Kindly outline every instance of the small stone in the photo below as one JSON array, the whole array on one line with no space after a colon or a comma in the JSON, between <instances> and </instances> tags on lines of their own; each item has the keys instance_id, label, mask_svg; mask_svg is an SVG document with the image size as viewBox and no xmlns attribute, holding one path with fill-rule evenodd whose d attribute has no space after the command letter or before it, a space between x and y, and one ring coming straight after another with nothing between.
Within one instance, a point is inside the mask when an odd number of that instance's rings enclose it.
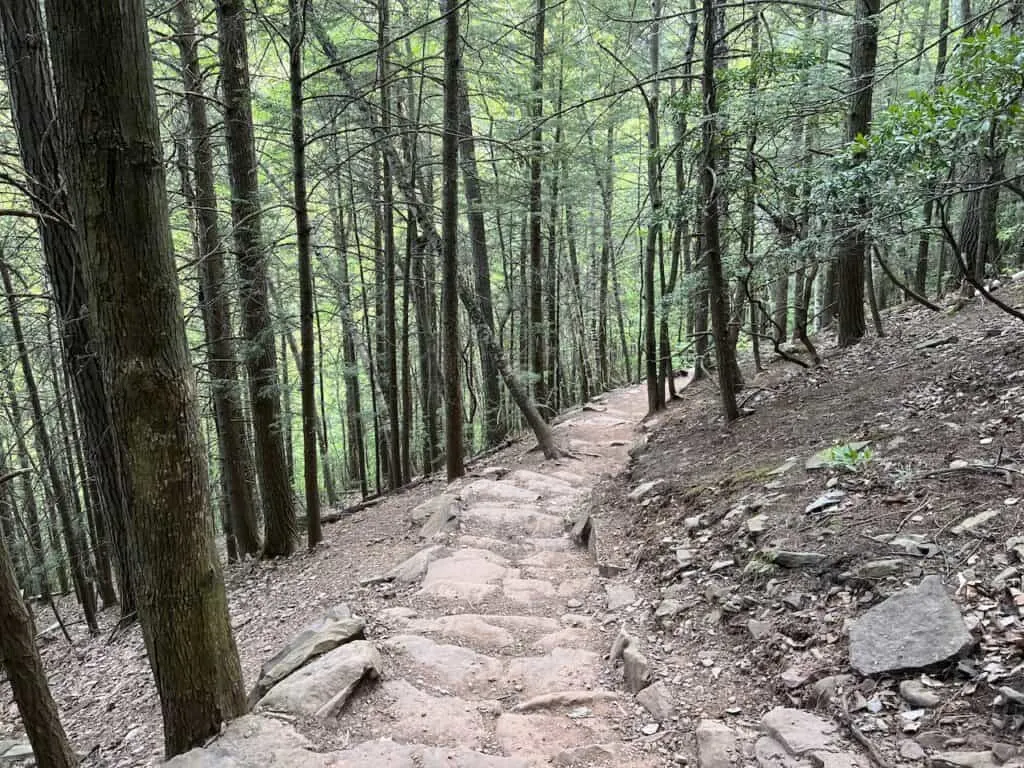
<instances>
[{"instance_id":1,"label":"small stone","mask_svg":"<svg viewBox=\"0 0 1024 768\"><path fill-rule=\"evenodd\" d=\"M641 731L644 735L650 736L655 734L659 731L660 727L658 723L649 723L642 726Z\"/></svg>"},{"instance_id":2,"label":"small stone","mask_svg":"<svg viewBox=\"0 0 1024 768\"><path fill-rule=\"evenodd\" d=\"M688 532L696 530L703 526L703 515L698 515L696 516L686 517L684 520L684 527Z\"/></svg>"},{"instance_id":3,"label":"small stone","mask_svg":"<svg viewBox=\"0 0 1024 768\"><path fill-rule=\"evenodd\" d=\"M717 560L712 563L709 569L710 573L715 573L734 567L735 563L732 559L720 559L722 560Z\"/></svg>"},{"instance_id":4,"label":"small stone","mask_svg":"<svg viewBox=\"0 0 1024 768\"><path fill-rule=\"evenodd\" d=\"M906 760L917 761L924 759L925 755L924 749L915 741L909 739L905 739L900 742L898 750L901 757Z\"/></svg>"},{"instance_id":5,"label":"small stone","mask_svg":"<svg viewBox=\"0 0 1024 768\"><path fill-rule=\"evenodd\" d=\"M641 500L652 493L656 488L666 482L662 479L654 479L640 484L628 494L627 498L633 501L637 501Z\"/></svg>"},{"instance_id":6,"label":"small stone","mask_svg":"<svg viewBox=\"0 0 1024 768\"><path fill-rule=\"evenodd\" d=\"M687 568L694 564L695 554L693 550L681 547L676 549L675 554L676 561L680 568Z\"/></svg>"},{"instance_id":7,"label":"small stone","mask_svg":"<svg viewBox=\"0 0 1024 768\"><path fill-rule=\"evenodd\" d=\"M666 722L671 718L674 708L671 695L667 686L663 681L659 681L641 690L636 696L637 702L642 706L659 722Z\"/></svg>"},{"instance_id":8,"label":"small stone","mask_svg":"<svg viewBox=\"0 0 1024 768\"><path fill-rule=\"evenodd\" d=\"M762 726L771 737L784 746L789 753L799 757L809 752L821 750L828 751L832 749L837 730L835 724L809 712L797 709L782 707L776 707L765 714L762 720Z\"/></svg>"},{"instance_id":9,"label":"small stone","mask_svg":"<svg viewBox=\"0 0 1024 768\"><path fill-rule=\"evenodd\" d=\"M900 681L899 688L900 695L910 704L915 707L924 708L933 708L939 706L942 701L941 697L918 681L913 679Z\"/></svg>"},{"instance_id":10,"label":"small stone","mask_svg":"<svg viewBox=\"0 0 1024 768\"><path fill-rule=\"evenodd\" d=\"M577 598L571 598L566 601L566 606L570 609L578 609L583 607L583 601Z\"/></svg>"},{"instance_id":11,"label":"small stone","mask_svg":"<svg viewBox=\"0 0 1024 768\"><path fill-rule=\"evenodd\" d=\"M776 564L784 568L789 568L812 567L821 563L826 557L824 554L815 552L803 552L780 550L768 550L765 554Z\"/></svg>"},{"instance_id":12,"label":"small stone","mask_svg":"<svg viewBox=\"0 0 1024 768\"><path fill-rule=\"evenodd\" d=\"M900 573L906 568L907 564L902 558L886 558L869 561L860 565L854 570L854 574L857 578L873 580L881 579L896 575Z\"/></svg>"},{"instance_id":13,"label":"small stone","mask_svg":"<svg viewBox=\"0 0 1024 768\"><path fill-rule=\"evenodd\" d=\"M664 599L658 606L655 611L654 617L657 624L663 628L667 628L683 609L683 605L680 601L673 599Z\"/></svg>"},{"instance_id":14,"label":"small stone","mask_svg":"<svg viewBox=\"0 0 1024 768\"><path fill-rule=\"evenodd\" d=\"M1001 763L1005 763L1021 755L1021 749L1017 745L1001 742L996 742L990 745L992 753L996 759Z\"/></svg>"},{"instance_id":15,"label":"small stone","mask_svg":"<svg viewBox=\"0 0 1024 768\"><path fill-rule=\"evenodd\" d=\"M808 671L796 666L790 666L780 674L780 679L787 689L795 689L804 685L809 679L811 675Z\"/></svg>"},{"instance_id":16,"label":"small stone","mask_svg":"<svg viewBox=\"0 0 1024 768\"><path fill-rule=\"evenodd\" d=\"M610 578L621 575L626 572L627 568L624 566L607 563L602 563L598 565L598 570L599 576L606 578Z\"/></svg>"},{"instance_id":17,"label":"small stone","mask_svg":"<svg viewBox=\"0 0 1024 768\"><path fill-rule=\"evenodd\" d=\"M773 624L769 621L765 621L752 619L747 622L747 629L753 639L758 640L763 639L771 634L773 630Z\"/></svg>"},{"instance_id":18,"label":"small stone","mask_svg":"<svg viewBox=\"0 0 1024 768\"><path fill-rule=\"evenodd\" d=\"M746 525L748 533L753 536L757 536L764 533L767 529L768 520L766 514L759 514L746 520Z\"/></svg>"},{"instance_id":19,"label":"small stone","mask_svg":"<svg viewBox=\"0 0 1024 768\"><path fill-rule=\"evenodd\" d=\"M825 703L831 703L835 698L836 694L842 690L848 689L854 684L855 680L854 675L844 674L838 674L821 678L812 685L812 690L815 696L816 702Z\"/></svg>"},{"instance_id":20,"label":"small stone","mask_svg":"<svg viewBox=\"0 0 1024 768\"><path fill-rule=\"evenodd\" d=\"M990 509L978 513L969 517L952 527L951 533L955 535L971 532L1002 514L1002 510L998 509Z\"/></svg>"},{"instance_id":21,"label":"small stone","mask_svg":"<svg viewBox=\"0 0 1024 768\"><path fill-rule=\"evenodd\" d=\"M607 610L612 611L622 609L632 604L636 599L635 591L629 586L622 584L606 584L607 606Z\"/></svg>"},{"instance_id":22,"label":"small stone","mask_svg":"<svg viewBox=\"0 0 1024 768\"><path fill-rule=\"evenodd\" d=\"M624 666L624 675L627 688L633 693L638 693L650 684L651 675L649 662L646 657L635 648L628 645L623 649L622 655Z\"/></svg>"}]
</instances>

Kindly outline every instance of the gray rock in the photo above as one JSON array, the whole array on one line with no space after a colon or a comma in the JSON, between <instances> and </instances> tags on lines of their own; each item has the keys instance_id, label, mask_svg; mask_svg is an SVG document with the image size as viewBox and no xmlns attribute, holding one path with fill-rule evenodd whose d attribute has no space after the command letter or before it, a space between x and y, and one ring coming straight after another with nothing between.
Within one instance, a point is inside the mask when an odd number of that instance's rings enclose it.
<instances>
[{"instance_id":1,"label":"gray rock","mask_svg":"<svg viewBox=\"0 0 1024 768\"><path fill-rule=\"evenodd\" d=\"M809 754L812 764L817 768L869 768L867 762L858 755L848 752L814 751Z\"/></svg>"},{"instance_id":2,"label":"gray rock","mask_svg":"<svg viewBox=\"0 0 1024 768\"><path fill-rule=\"evenodd\" d=\"M656 608L654 616L656 623L664 628L670 626L673 620L683 611L684 607L682 603L678 600L669 598L662 601Z\"/></svg>"},{"instance_id":3,"label":"gray rock","mask_svg":"<svg viewBox=\"0 0 1024 768\"><path fill-rule=\"evenodd\" d=\"M257 709L328 718L339 712L359 683L366 677L378 678L382 665L381 657L372 643L360 640L341 645L290 675L272 688L258 703Z\"/></svg>"},{"instance_id":4,"label":"gray rock","mask_svg":"<svg viewBox=\"0 0 1024 768\"><path fill-rule=\"evenodd\" d=\"M338 765L329 756L316 753L311 742L297 732L293 726L277 719L252 715L245 715L227 724L220 736L208 747L194 749L178 756L164 764L170 768L258 768L269 765L285 768L325 768Z\"/></svg>"},{"instance_id":5,"label":"gray rock","mask_svg":"<svg viewBox=\"0 0 1024 768\"><path fill-rule=\"evenodd\" d=\"M751 535L756 537L764 533L767 529L768 520L767 515L762 513L749 518L746 522L747 532Z\"/></svg>"},{"instance_id":6,"label":"gray rock","mask_svg":"<svg viewBox=\"0 0 1024 768\"><path fill-rule=\"evenodd\" d=\"M858 578L872 580L877 579L881 579L896 575L904 571L909 563L900 558L885 558L873 560L862 564L854 568L853 575Z\"/></svg>"},{"instance_id":7,"label":"gray rock","mask_svg":"<svg viewBox=\"0 0 1024 768\"><path fill-rule=\"evenodd\" d=\"M459 512L459 501L457 497L448 493L442 493L430 498L413 508L409 513L410 520L416 525L421 525L441 510L454 516Z\"/></svg>"},{"instance_id":8,"label":"gray rock","mask_svg":"<svg viewBox=\"0 0 1024 768\"><path fill-rule=\"evenodd\" d=\"M613 664L621 658L625 649L631 645L635 644L635 639L623 629L620 629L610 649L610 660Z\"/></svg>"},{"instance_id":9,"label":"gray rock","mask_svg":"<svg viewBox=\"0 0 1024 768\"><path fill-rule=\"evenodd\" d=\"M784 568L789 568L812 567L822 562L826 557L823 553L809 552L801 552L781 550L768 550L765 554L776 564Z\"/></svg>"},{"instance_id":10,"label":"gray rock","mask_svg":"<svg viewBox=\"0 0 1024 768\"><path fill-rule=\"evenodd\" d=\"M991 751L950 751L932 755L929 762L932 768L996 768L1000 765Z\"/></svg>"},{"instance_id":11,"label":"gray rock","mask_svg":"<svg viewBox=\"0 0 1024 768\"><path fill-rule=\"evenodd\" d=\"M834 751L837 731L835 724L812 713L793 708L777 707L765 714L762 720L762 726L766 732L792 755L799 757L815 751Z\"/></svg>"},{"instance_id":12,"label":"gray rock","mask_svg":"<svg viewBox=\"0 0 1024 768\"><path fill-rule=\"evenodd\" d=\"M667 685L661 680L642 689L636 696L637 702L642 706L657 720L661 722L668 721L672 716L674 709L672 697Z\"/></svg>"},{"instance_id":13,"label":"gray rock","mask_svg":"<svg viewBox=\"0 0 1024 768\"><path fill-rule=\"evenodd\" d=\"M965 626L959 610L947 594L939 576L927 576L918 586L902 590L865 612L853 625L850 631L850 665L864 676L921 668L959 656L972 646L973 641Z\"/></svg>"},{"instance_id":14,"label":"gray rock","mask_svg":"<svg viewBox=\"0 0 1024 768\"><path fill-rule=\"evenodd\" d=\"M416 553L391 569L383 574L360 581L360 585L365 586L378 583L392 582L405 585L418 583L424 576L430 563L434 560L447 555L447 549L442 545L432 545Z\"/></svg>"},{"instance_id":15,"label":"gray rock","mask_svg":"<svg viewBox=\"0 0 1024 768\"><path fill-rule=\"evenodd\" d=\"M924 749L916 742L910 739L906 739L901 741L898 748L899 754L903 759L914 761L919 761L924 759L925 755Z\"/></svg>"},{"instance_id":16,"label":"gray rock","mask_svg":"<svg viewBox=\"0 0 1024 768\"><path fill-rule=\"evenodd\" d=\"M361 618L352 616L348 605L341 604L328 610L323 617L305 627L277 654L262 666L260 677L248 697L248 705L250 709L275 685L311 660L346 643L363 637L366 622Z\"/></svg>"},{"instance_id":17,"label":"gray rock","mask_svg":"<svg viewBox=\"0 0 1024 768\"><path fill-rule=\"evenodd\" d=\"M596 554L596 543L595 528L591 514L583 512L574 523L570 534L570 538L576 546L588 548L592 554Z\"/></svg>"},{"instance_id":18,"label":"gray rock","mask_svg":"<svg viewBox=\"0 0 1024 768\"><path fill-rule=\"evenodd\" d=\"M696 729L699 768L730 768L738 752L737 745L737 736L734 730L721 721L705 719L700 721Z\"/></svg>"},{"instance_id":19,"label":"gray rock","mask_svg":"<svg viewBox=\"0 0 1024 768\"><path fill-rule=\"evenodd\" d=\"M758 640L763 639L771 634L773 630L773 624L769 621L765 621L752 619L747 621L747 629L753 639Z\"/></svg>"},{"instance_id":20,"label":"gray rock","mask_svg":"<svg viewBox=\"0 0 1024 768\"><path fill-rule=\"evenodd\" d=\"M941 697L917 680L905 680L900 682L899 688L900 695L911 705L918 708L933 708L939 706L942 701Z\"/></svg>"},{"instance_id":21,"label":"gray rock","mask_svg":"<svg viewBox=\"0 0 1024 768\"><path fill-rule=\"evenodd\" d=\"M459 507L458 503L438 505L430 516L422 526L419 533L420 538L429 540L448 533L457 531L460 524Z\"/></svg>"},{"instance_id":22,"label":"gray rock","mask_svg":"<svg viewBox=\"0 0 1024 768\"><path fill-rule=\"evenodd\" d=\"M612 611L622 609L632 604L636 599L636 594L634 590L627 585L621 584L606 584L607 606L607 610Z\"/></svg>"},{"instance_id":23,"label":"gray rock","mask_svg":"<svg viewBox=\"0 0 1024 768\"><path fill-rule=\"evenodd\" d=\"M623 650L622 655L624 666L624 675L627 688L633 693L638 693L650 684L651 676L650 666L646 657L634 647L627 645Z\"/></svg>"},{"instance_id":24,"label":"gray rock","mask_svg":"<svg viewBox=\"0 0 1024 768\"><path fill-rule=\"evenodd\" d=\"M685 547L680 547L676 549L675 554L676 561L680 568L688 568L694 564L695 554L693 550Z\"/></svg>"},{"instance_id":25,"label":"gray rock","mask_svg":"<svg viewBox=\"0 0 1024 768\"><path fill-rule=\"evenodd\" d=\"M978 513L969 517L952 527L951 533L958 535L971 532L992 520L1002 514L1003 510L999 509L990 509Z\"/></svg>"},{"instance_id":26,"label":"gray rock","mask_svg":"<svg viewBox=\"0 0 1024 768\"><path fill-rule=\"evenodd\" d=\"M782 745L774 739L768 736L761 736L756 742L754 748L754 755L760 768L809 768L810 764L805 760L790 755Z\"/></svg>"},{"instance_id":27,"label":"gray rock","mask_svg":"<svg viewBox=\"0 0 1024 768\"><path fill-rule=\"evenodd\" d=\"M33 751L30 743L26 741L0 740L0 766L31 760L33 757Z\"/></svg>"},{"instance_id":28,"label":"gray rock","mask_svg":"<svg viewBox=\"0 0 1024 768\"><path fill-rule=\"evenodd\" d=\"M804 685L811 678L811 673L802 667L796 666L789 666L780 674L780 680L787 689L795 689Z\"/></svg>"},{"instance_id":29,"label":"gray rock","mask_svg":"<svg viewBox=\"0 0 1024 768\"><path fill-rule=\"evenodd\" d=\"M634 501L638 501L652 494L653 491L665 482L663 479L656 479L642 483L635 488L628 494L627 499Z\"/></svg>"},{"instance_id":30,"label":"gray rock","mask_svg":"<svg viewBox=\"0 0 1024 768\"><path fill-rule=\"evenodd\" d=\"M1004 763L1008 762L1014 758L1023 755L1021 747L1013 744L1002 742L995 742L991 744L991 750L997 761Z\"/></svg>"},{"instance_id":31,"label":"gray rock","mask_svg":"<svg viewBox=\"0 0 1024 768\"><path fill-rule=\"evenodd\" d=\"M835 698L837 693L841 690L848 690L854 683L856 679L853 675L845 674L840 674L821 678L813 684L811 689L814 694L816 702L822 704L831 703Z\"/></svg>"}]
</instances>

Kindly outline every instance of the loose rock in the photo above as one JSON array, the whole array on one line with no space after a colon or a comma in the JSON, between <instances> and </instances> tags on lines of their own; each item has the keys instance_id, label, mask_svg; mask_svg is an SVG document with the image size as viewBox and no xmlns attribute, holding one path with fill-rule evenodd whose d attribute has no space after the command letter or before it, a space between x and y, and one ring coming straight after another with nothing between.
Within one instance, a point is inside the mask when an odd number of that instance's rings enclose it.
<instances>
[{"instance_id":1,"label":"loose rock","mask_svg":"<svg viewBox=\"0 0 1024 768\"><path fill-rule=\"evenodd\" d=\"M636 697L637 702L642 706L657 720L661 722L667 721L671 718L674 708L672 697L667 685L662 680L648 686L639 692Z\"/></svg>"},{"instance_id":2,"label":"loose rock","mask_svg":"<svg viewBox=\"0 0 1024 768\"><path fill-rule=\"evenodd\" d=\"M940 576L928 576L917 586L900 591L867 611L855 622L850 631L850 665L864 676L925 667L957 657L971 647L973 641L965 626L959 610L947 595Z\"/></svg>"},{"instance_id":3,"label":"loose rock","mask_svg":"<svg viewBox=\"0 0 1024 768\"><path fill-rule=\"evenodd\" d=\"M649 662L644 655L633 647L627 646L622 653L624 665L624 675L627 688L633 693L638 693L650 683L651 675Z\"/></svg>"},{"instance_id":4,"label":"loose rock","mask_svg":"<svg viewBox=\"0 0 1024 768\"><path fill-rule=\"evenodd\" d=\"M791 754L799 757L807 753L820 750L828 751L833 749L837 730L835 724L809 712L793 708L777 707L766 713L762 719L762 725L766 732Z\"/></svg>"},{"instance_id":5,"label":"loose rock","mask_svg":"<svg viewBox=\"0 0 1024 768\"><path fill-rule=\"evenodd\" d=\"M939 706L942 701L941 697L925 686L917 680L905 680L900 682L899 688L900 694L908 703L915 707L924 708L933 708Z\"/></svg>"},{"instance_id":6,"label":"loose rock","mask_svg":"<svg viewBox=\"0 0 1024 768\"><path fill-rule=\"evenodd\" d=\"M696 731L698 754L698 763L700 768L730 768L734 757L737 752L737 735L731 728L721 721L704 719L699 722Z\"/></svg>"},{"instance_id":7,"label":"loose rock","mask_svg":"<svg viewBox=\"0 0 1024 768\"><path fill-rule=\"evenodd\" d=\"M636 594L634 590L627 585L621 584L606 584L607 606L607 610L612 611L622 609L632 604L636 599Z\"/></svg>"}]
</instances>

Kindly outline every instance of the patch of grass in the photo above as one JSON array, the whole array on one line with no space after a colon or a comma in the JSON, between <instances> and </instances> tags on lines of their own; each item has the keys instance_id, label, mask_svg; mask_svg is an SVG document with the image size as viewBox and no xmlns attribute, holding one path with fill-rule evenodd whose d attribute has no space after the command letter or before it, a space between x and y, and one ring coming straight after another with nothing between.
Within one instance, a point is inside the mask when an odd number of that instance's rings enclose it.
<instances>
[{"instance_id":1,"label":"patch of grass","mask_svg":"<svg viewBox=\"0 0 1024 768\"><path fill-rule=\"evenodd\" d=\"M840 444L831 447L825 451L825 460L828 465L834 468L856 473L861 472L873 458L873 452L869 446L865 445L861 446L850 444Z\"/></svg>"}]
</instances>

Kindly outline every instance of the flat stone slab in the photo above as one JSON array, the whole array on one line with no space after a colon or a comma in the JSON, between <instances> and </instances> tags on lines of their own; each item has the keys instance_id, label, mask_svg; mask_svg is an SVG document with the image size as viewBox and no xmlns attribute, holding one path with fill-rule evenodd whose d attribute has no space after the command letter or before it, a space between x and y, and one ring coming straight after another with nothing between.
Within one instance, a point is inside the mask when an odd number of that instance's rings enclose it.
<instances>
[{"instance_id":1,"label":"flat stone slab","mask_svg":"<svg viewBox=\"0 0 1024 768\"><path fill-rule=\"evenodd\" d=\"M435 747L418 744L402 744L387 740L371 741L343 751L328 754L331 768L531 768L529 762L521 758L494 756L466 749Z\"/></svg>"},{"instance_id":2,"label":"flat stone slab","mask_svg":"<svg viewBox=\"0 0 1024 768\"><path fill-rule=\"evenodd\" d=\"M516 639L511 631L491 623L483 616L472 614L457 614L455 615L411 621L406 626L406 630L411 633L433 634L443 638L457 641L459 644L498 650L513 645Z\"/></svg>"},{"instance_id":3,"label":"flat stone slab","mask_svg":"<svg viewBox=\"0 0 1024 768\"><path fill-rule=\"evenodd\" d=\"M799 757L815 751L838 751L836 744L838 727L832 722L804 710L782 707L776 707L765 714L762 720L762 728L792 755Z\"/></svg>"},{"instance_id":4,"label":"flat stone slab","mask_svg":"<svg viewBox=\"0 0 1024 768\"><path fill-rule=\"evenodd\" d=\"M423 578L430 563L446 555L449 550L441 545L433 545L419 551L381 575L362 580L360 584L364 586L370 584L391 582L404 585L417 583Z\"/></svg>"},{"instance_id":5,"label":"flat stone slab","mask_svg":"<svg viewBox=\"0 0 1024 768\"><path fill-rule=\"evenodd\" d=\"M636 594L633 588L624 584L612 583L606 585L606 606L609 611L620 610L632 604L636 599Z\"/></svg>"},{"instance_id":6,"label":"flat stone slab","mask_svg":"<svg viewBox=\"0 0 1024 768\"><path fill-rule=\"evenodd\" d=\"M480 710L481 701L472 702L453 696L435 696L421 690L402 679L386 681L382 686L383 692L392 700L383 716L388 719L380 724L379 733L400 742L419 743L434 746L460 747L478 749L484 745L487 733ZM376 721L379 717L374 713L371 718Z\"/></svg>"},{"instance_id":7,"label":"flat stone slab","mask_svg":"<svg viewBox=\"0 0 1024 768\"><path fill-rule=\"evenodd\" d=\"M293 726L271 717L256 715L246 715L229 723L214 743L207 748L197 748L174 758L164 764L172 768L260 768L271 765L281 768L326 768L334 765L329 754L323 754L313 751L313 744L297 732Z\"/></svg>"},{"instance_id":8,"label":"flat stone slab","mask_svg":"<svg viewBox=\"0 0 1024 768\"><path fill-rule=\"evenodd\" d=\"M498 718L495 729L498 742L504 751L522 756L535 758L534 765L541 765L562 752L571 751L597 743L617 740L617 735L611 729L612 716L603 717L597 714L601 711L596 705L588 708L596 711L590 717L570 718L563 714L531 713L526 714L504 713Z\"/></svg>"},{"instance_id":9,"label":"flat stone slab","mask_svg":"<svg viewBox=\"0 0 1024 768\"><path fill-rule=\"evenodd\" d=\"M421 525L436 514L439 510L450 515L457 515L460 504L458 497L449 493L442 493L428 499L410 510L409 517L414 524Z\"/></svg>"},{"instance_id":10,"label":"flat stone slab","mask_svg":"<svg viewBox=\"0 0 1024 768\"><path fill-rule=\"evenodd\" d=\"M477 601L499 590L498 584L507 574L507 561L504 557L488 550L474 549L462 549L449 556L432 561L428 566L422 583L421 594L431 595L447 599Z\"/></svg>"},{"instance_id":11,"label":"flat stone slab","mask_svg":"<svg viewBox=\"0 0 1024 768\"><path fill-rule=\"evenodd\" d=\"M572 485L559 477L526 470L516 470L507 477L506 481L520 487L539 494L546 498L555 497L577 497L581 492Z\"/></svg>"},{"instance_id":12,"label":"flat stone slab","mask_svg":"<svg viewBox=\"0 0 1024 768\"><path fill-rule=\"evenodd\" d=\"M508 664L507 679L512 686L519 686L522 696L527 698L546 693L590 687L595 688L599 686L598 671L600 664L600 656L595 652L574 648L555 648L541 656L513 658Z\"/></svg>"},{"instance_id":13,"label":"flat stone slab","mask_svg":"<svg viewBox=\"0 0 1024 768\"><path fill-rule=\"evenodd\" d=\"M546 580L534 579L506 578L502 583L502 590L505 596L515 602L530 605L543 602L557 597L557 590L554 584Z\"/></svg>"},{"instance_id":14,"label":"flat stone slab","mask_svg":"<svg viewBox=\"0 0 1024 768\"><path fill-rule=\"evenodd\" d=\"M257 705L257 710L268 710L326 718L334 716L341 710L359 683L366 677L375 678L380 676L382 660L375 646L366 640L358 640L340 646L297 670L270 689Z\"/></svg>"},{"instance_id":15,"label":"flat stone slab","mask_svg":"<svg viewBox=\"0 0 1024 768\"><path fill-rule=\"evenodd\" d=\"M460 646L438 643L431 639L417 635L397 635L383 641L382 647L395 653L403 654L408 662L415 667L415 674L433 680L440 687L450 691L456 695L467 695L490 691L502 677L503 665L499 660Z\"/></svg>"},{"instance_id":16,"label":"flat stone slab","mask_svg":"<svg viewBox=\"0 0 1024 768\"><path fill-rule=\"evenodd\" d=\"M473 482L462 489L459 494L462 500L467 504L471 505L483 501L490 501L520 503L532 503L538 500L541 496L538 492L506 482L487 479L481 479Z\"/></svg>"},{"instance_id":17,"label":"flat stone slab","mask_svg":"<svg viewBox=\"0 0 1024 768\"><path fill-rule=\"evenodd\" d=\"M864 613L852 626L850 632L850 661L853 668L864 676L922 668L946 661L965 653L974 643L965 625L958 607L949 597L939 576L927 576L917 586L899 591Z\"/></svg>"},{"instance_id":18,"label":"flat stone slab","mask_svg":"<svg viewBox=\"0 0 1024 768\"><path fill-rule=\"evenodd\" d=\"M705 719L700 721L696 729L696 736L698 751L698 763L701 768L730 768L734 760L738 755L738 740L735 731L723 722L715 720ZM655 686L650 686L647 690Z\"/></svg>"},{"instance_id":19,"label":"flat stone slab","mask_svg":"<svg viewBox=\"0 0 1024 768\"><path fill-rule=\"evenodd\" d=\"M358 617L353 617L347 605L342 604L329 609L324 616L303 628L284 648L262 666L259 680L249 694L248 699L250 709L276 684L309 661L345 643L363 636L365 621Z\"/></svg>"},{"instance_id":20,"label":"flat stone slab","mask_svg":"<svg viewBox=\"0 0 1024 768\"><path fill-rule=\"evenodd\" d=\"M754 755L760 768L813 768L809 759L795 757L789 753L783 745L769 736L760 736L754 746Z\"/></svg>"},{"instance_id":21,"label":"flat stone slab","mask_svg":"<svg viewBox=\"0 0 1024 768\"><path fill-rule=\"evenodd\" d=\"M564 532L564 524L561 517L545 513L538 507L532 504L513 507L503 504L482 502L467 508L462 514L462 518L467 528L499 535L518 535L530 537L558 537Z\"/></svg>"}]
</instances>

